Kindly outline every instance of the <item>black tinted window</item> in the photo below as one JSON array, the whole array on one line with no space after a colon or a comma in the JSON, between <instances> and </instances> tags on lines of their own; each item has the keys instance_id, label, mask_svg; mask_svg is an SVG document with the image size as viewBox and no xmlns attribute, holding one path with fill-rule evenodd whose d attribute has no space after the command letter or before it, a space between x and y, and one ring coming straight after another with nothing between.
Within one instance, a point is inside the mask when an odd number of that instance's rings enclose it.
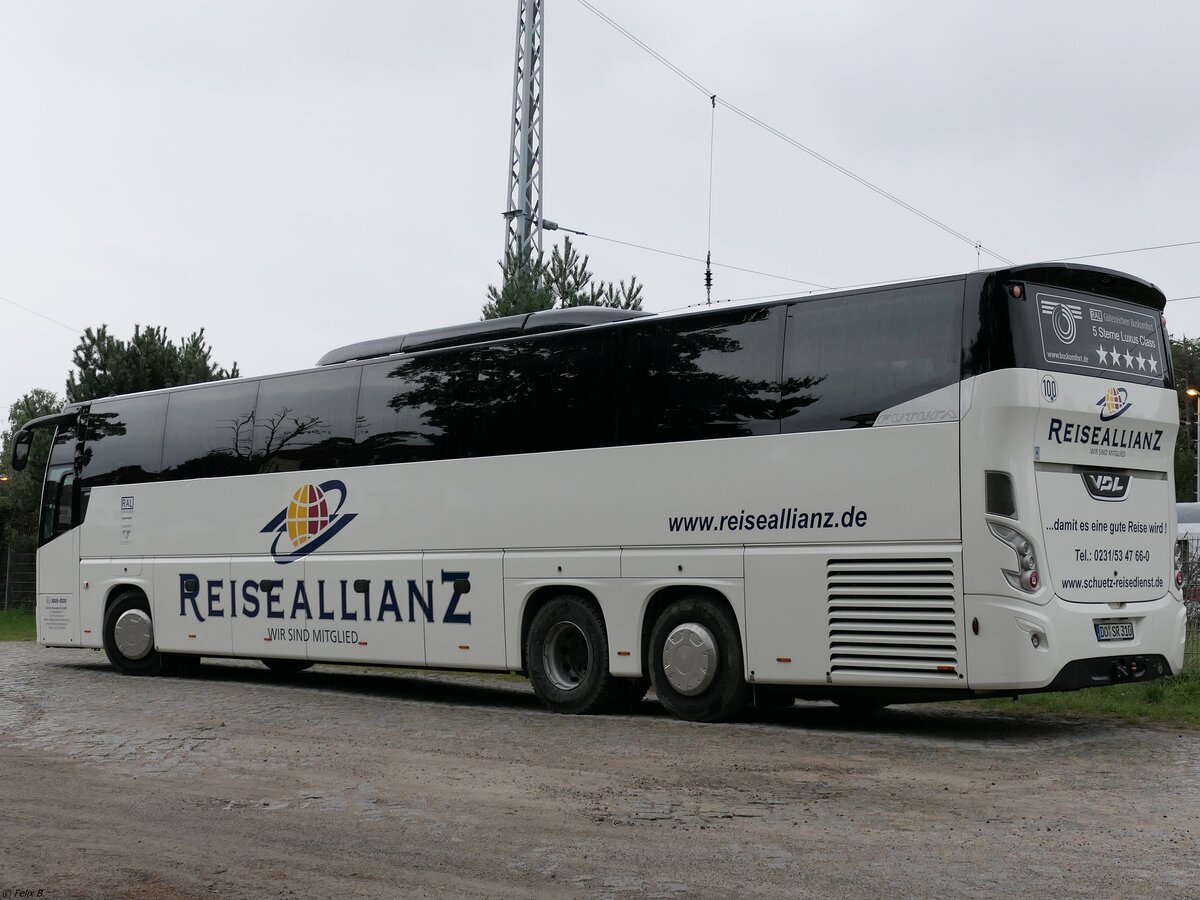
<instances>
[{"instance_id":1,"label":"black tinted window","mask_svg":"<svg viewBox=\"0 0 1200 900\"><path fill-rule=\"evenodd\" d=\"M354 427L360 371L357 367L313 371L295 375L265 379L260 384L253 427L253 454L259 470L266 472L305 470L334 467L349 464L354 441Z\"/></svg>"},{"instance_id":2,"label":"black tinted window","mask_svg":"<svg viewBox=\"0 0 1200 900\"><path fill-rule=\"evenodd\" d=\"M619 438L622 445L778 433L779 384L783 307L727 311L716 314L631 325L618 331L625 336L623 365L609 375L609 383L618 386L614 400L620 407Z\"/></svg>"},{"instance_id":3,"label":"black tinted window","mask_svg":"<svg viewBox=\"0 0 1200 900\"><path fill-rule=\"evenodd\" d=\"M788 307L782 404L783 432L826 430L870 426L882 410L953 383L959 379L963 283L959 281L798 302Z\"/></svg>"},{"instance_id":4,"label":"black tinted window","mask_svg":"<svg viewBox=\"0 0 1200 900\"><path fill-rule=\"evenodd\" d=\"M436 367L416 358L404 358L363 366L355 433L358 446L358 462L365 465L415 461L443 458L441 449L445 416L435 414L429 403L439 392L440 380L434 374ZM421 360L434 359L435 354Z\"/></svg>"},{"instance_id":5,"label":"black tinted window","mask_svg":"<svg viewBox=\"0 0 1200 900\"><path fill-rule=\"evenodd\" d=\"M164 428L167 406L167 395L158 395L93 402L87 416L81 487L86 488L103 485L153 481L160 471Z\"/></svg>"},{"instance_id":6,"label":"black tinted window","mask_svg":"<svg viewBox=\"0 0 1200 900\"><path fill-rule=\"evenodd\" d=\"M259 385L257 381L234 381L217 383L170 394L162 463L163 477L181 479L245 474L255 471L252 459L254 409Z\"/></svg>"},{"instance_id":7,"label":"black tinted window","mask_svg":"<svg viewBox=\"0 0 1200 900\"><path fill-rule=\"evenodd\" d=\"M621 386L615 336L612 332L545 337L489 347L478 352L477 415L473 439L474 455L498 455L609 446L616 444L616 425Z\"/></svg>"}]
</instances>

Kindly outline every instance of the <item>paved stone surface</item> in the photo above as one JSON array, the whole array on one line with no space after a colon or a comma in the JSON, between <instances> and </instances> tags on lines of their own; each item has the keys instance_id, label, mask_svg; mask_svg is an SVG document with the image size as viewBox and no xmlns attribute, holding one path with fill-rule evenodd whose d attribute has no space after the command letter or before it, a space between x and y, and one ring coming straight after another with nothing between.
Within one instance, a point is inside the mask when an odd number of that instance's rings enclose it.
<instances>
[{"instance_id":1,"label":"paved stone surface","mask_svg":"<svg viewBox=\"0 0 1200 900\"><path fill-rule=\"evenodd\" d=\"M631 716L563 717L542 711L523 682L475 676L320 667L297 676L279 676L254 663L207 663L186 677L142 679L118 676L100 653L4 644L0 646L0 764L4 771L4 830L0 845L0 890L43 890L56 897L322 896L849 897L912 896L1196 897L1200 892L1200 734L1033 716L982 713L964 705L909 706L855 719L825 705L804 705L737 724L706 726L673 721L653 701Z\"/></svg>"}]
</instances>

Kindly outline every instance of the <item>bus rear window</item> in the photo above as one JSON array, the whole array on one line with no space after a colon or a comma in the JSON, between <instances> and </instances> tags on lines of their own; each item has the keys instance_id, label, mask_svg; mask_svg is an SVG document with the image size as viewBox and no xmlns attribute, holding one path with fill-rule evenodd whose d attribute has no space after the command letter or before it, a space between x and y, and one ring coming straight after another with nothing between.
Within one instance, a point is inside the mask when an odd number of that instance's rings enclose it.
<instances>
[{"instance_id":1,"label":"bus rear window","mask_svg":"<svg viewBox=\"0 0 1200 900\"><path fill-rule=\"evenodd\" d=\"M1036 317L1036 326L1027 331L1034 346L1027 348L1038 367L1145 383L1162 381L1167 371L1164 342L1158 311L1117 300L1091 297L1058 289L1029 286L1027 303L1030 313Z\"/></svg>"}]
</instances>

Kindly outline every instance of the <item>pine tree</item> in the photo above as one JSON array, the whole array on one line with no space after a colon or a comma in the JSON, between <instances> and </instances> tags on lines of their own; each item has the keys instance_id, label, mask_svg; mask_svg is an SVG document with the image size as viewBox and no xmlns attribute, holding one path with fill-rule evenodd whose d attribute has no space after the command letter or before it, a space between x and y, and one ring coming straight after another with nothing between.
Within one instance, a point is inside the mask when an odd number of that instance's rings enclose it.
<instances>
[{"instance_id":1,"label":"pine tree","mask_svg":"<svg viewBox=\"0 0 1200 900\"><path fill-rule=\"evenodd\" d=\"M203 329L176 343L169 341L166 328L135 326L134 336L127 342L113 337L104 324L96 330L86 329L74 351L73 361L77 371L68 373L66 392L68 402L77 402L109 396L237 377L239 373L236 363L228 372L211 361L211 347L205 342Z\"/></svg>"},{"instance_id":2,"label":"pine tree","mask_svg":"<svg viewBox=\"0 0 1200 900\"><path fill-rule=\"evenodd\" d=\"M616 284L602 281L593 283L594 277L588 268L589 256L581 257L567 236L562 249L555 244L548 265L540 253L536 260L526 261L509 251L500 266L503 276L501 288L489 284L488 299L482 310L482 319L553 309L588 305L638 310L642 308L641 286L634 275L627 286L623 280Z\"/></svg>"}]
</instances>

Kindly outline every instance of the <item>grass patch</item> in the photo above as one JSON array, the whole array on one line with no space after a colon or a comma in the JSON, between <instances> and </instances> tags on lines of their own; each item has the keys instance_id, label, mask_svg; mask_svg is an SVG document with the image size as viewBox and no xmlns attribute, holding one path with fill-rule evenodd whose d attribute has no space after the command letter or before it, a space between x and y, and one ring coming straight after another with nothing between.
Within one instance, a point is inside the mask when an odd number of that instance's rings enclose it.
<instances>
[{"instance_id":1,"label":"grass patch","mask_svg":"<svg viewBox=\"0 0 1200 900\"><path fill-rule=\"evenodd\" d=\"M31 641L36 639L36 623L34 613L30 611L10 609L12 610L0 610L0 641Z\"/></svg>"},{"instance_id":2,"label":"grass patch","mask_svg":"<svg viewBox=\"0 0 1200 900\"><path fill-rule=\"evenodd\" d=\"M982 708L1001 712L1024 713L1035 712L1069 716L1105 718L1140 724L1152 724L1200 729L1200 668L1194 666L1179 675L1146 683L1117 685L1066 692L1022 695L1015 704L1011 699L996 699L977 701L964 701Z\"/></svg>"}]
</instances>

